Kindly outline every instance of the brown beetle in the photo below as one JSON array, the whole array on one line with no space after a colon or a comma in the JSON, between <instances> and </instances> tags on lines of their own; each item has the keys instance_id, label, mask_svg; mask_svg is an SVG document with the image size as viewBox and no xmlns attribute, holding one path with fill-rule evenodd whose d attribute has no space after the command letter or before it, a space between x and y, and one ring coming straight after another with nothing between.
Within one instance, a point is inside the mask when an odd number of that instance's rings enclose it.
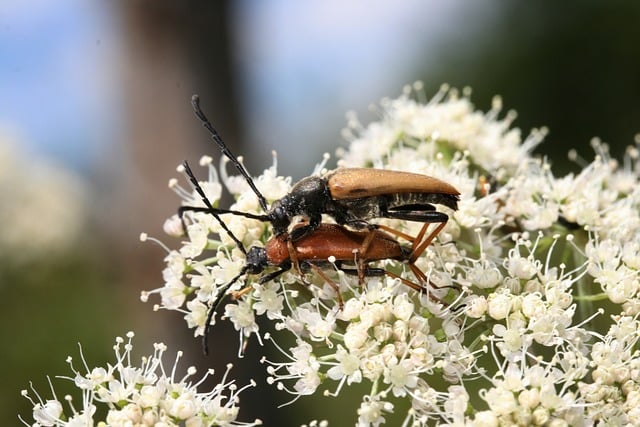
<instances>
[{"instance_id":1,"label":"brown beetle","mask_svg":"<svg viewBox=\"0 0 640 427\"><path fill-rule=\"evenodd\" d=\"M295 241L318 227L321 222L323 213L332 216L338 224L350 226L357 229L374 228L367 220L381 217L408 220L429 223L445 223L448 219L447 214L435 210L434 204L441 204L456 211L460 193L451 185L434 177L400 171L360 168L344 168L331 171L321 177L317 176L306 177L295 184L289 193L269 206L244 167L230 151L220 136L200 108L198 95L194 95L191 100L195 113L221 150L232 162L256 195L265 214L259 215L238 211L207 207L181 206L178 211L181 217L186 211L235 214L272 223L274 235L289 234L289 238ZM288 234L291 223L295 216L304 216L309 224ZM185 168L189 169L185 161Z\"/></svg>"},{"instance_id":2,"label":"brown beetle","mask_svg":"<svg viewBox=\"0 0 640 427\"><path fill-rule=\"evenodd\" d=\"M380 227L411 242L411 246L402 245L389 233L379 230L353 231L337 224L322 223L312 231L304 235L294 242L285 234L272 237L264 247L253 246L247 251L239 244L239 248L246 254L246 262L240 273L221 289L215 301L211 304L205 325L203 341L203 351L207 354L207 338L212 318L228 289L241 277L246 274L261 274L267 267L277 267L278 269L261 277L257 282L263 284L272 280L295 267L304 283L310 285L304 278L305 273L312 270L325 280L336 291L340 306L344 305L338 286L322 269L330 265L329 258L336 267L348 274L358 275L359 281L363 285L365 277L371 277L387 275L398 279L404 284L420 292L426 292L433 301L445 304L442 300L428 291L429 286L434 286L423 272L414 263L447 223L440 223L427 235L430 224L424 224L419 234L413 237L388 227ZM372 268L367 265L371 262L388 259L397 260L407 264L419 283L413 282L381 268ZM235 299L252 289L248 287L232 294ZM355 268L344 268L345 263L355 263ZM306 226L299 224L293 230Z\"/></svg>"}]
</instances>

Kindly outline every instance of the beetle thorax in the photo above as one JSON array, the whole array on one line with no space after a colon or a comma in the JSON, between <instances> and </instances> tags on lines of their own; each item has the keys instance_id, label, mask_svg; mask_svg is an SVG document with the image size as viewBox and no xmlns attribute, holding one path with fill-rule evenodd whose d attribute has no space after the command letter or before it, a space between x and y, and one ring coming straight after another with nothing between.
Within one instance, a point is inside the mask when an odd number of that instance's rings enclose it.
<instances>
[{"instance_id":1,"label":"beetle thorax","mask_svg":"<svg viewBox=\"0 0 640 427\"><path fill-rule=\"evenodd\" d=\"M289 226L293 217L300 215L307 217L312 225L320 222L321 215L325 210L330 198L330 194L326 182L322 177L312 176L301 180L291 189L290 193L272 204L269 216L271 217L272 223L277 234L285 228Z\"/></svg>"},{"instance_id":2,"label":"beetle thorax","mask_svg":"<svg viewBox=\"0 0 640 427\"><path fill-rule=\"evenodd\" d=\"M287 244L288 238L288 234L283 234L274 238L273 238L268 241L264 250L264 255L270 265L281 265L290 259L289 249Z\"/></svg>"}]
</instances>

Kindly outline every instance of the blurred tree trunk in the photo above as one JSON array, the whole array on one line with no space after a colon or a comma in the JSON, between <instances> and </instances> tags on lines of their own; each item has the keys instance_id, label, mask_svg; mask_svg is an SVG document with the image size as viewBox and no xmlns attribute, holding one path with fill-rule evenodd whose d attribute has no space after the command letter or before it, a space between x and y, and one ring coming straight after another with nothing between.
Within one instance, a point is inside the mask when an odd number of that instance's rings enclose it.
<instances>
[{"instance_id":1,"label":"blurred tree trunk","mask_svg":"<svg viewBox=\"0 0 640 427\"><path fill-rule=\"evenodd\" d=\"M199 93L207 112L231 146L238 140L238 121L236 95L234 91L234 74L231 64L227 16L228 3L224 1L208 2L178 2L162 0L140 0L120 3L121 10L125 56L123 75L126 138L123 149L128 172L123 178L123 184L130 196L129 208L125 214L130 224L137 227L129 231L135 236L140 230L139 225L150 231L159 230L163 220L175 210L178 201L167 189L166 184L169 178L177 176L174 168L183 160L187 158L195 167L200 156L204 154L218 155L218 150L210 141L192 112L190 100L192 94Z\"/></svg>"},{"instance_id":2,"label":"blurred tree trunk","mask_svg":"<svg viewBox=\"0 0 640 427\"><path fill-rule=\"evenodd\" d=\"M209 341L214 353L205 359L201 354L200 340L193 337L181 315L166 311L154 313L151 305L159 301L156 294L148 304L137 303L137 292L162 287L163 252L149 244L134 244L140 232L147 232L177 249L179 241L164 235L162 228L163 221L176 212L180 200L167 187L168 179L179 176L174 169L185 159L191 163L195 173L205 179L205 171L196 165L201 155L208 154L217 159L221 155L193 114L190 102L192 94L198 93L207 114L235 152L243 152L237 145L240 130L234 68L232 63L228 1L196 2L180 2L165 0L137 0L117 3L116 18L120 19L122 30L123 59L122 63L124 139L121 143L120 176L113 177L112 198L105 202L113 206L126 206L121 212L106 209L104 215L112 234L120 258L116 260L118 269L123 268L124 291L140 318L152 336L147 341L163 341L185 350L184 367L194 363L202 374L211 367L216 369L215 380L219 379L227 363L236 362L237 334L226 321L215 328ZM248 421L257 417L263 419L267 426L280 423L267 411L275 409L269 399L250 397L252 389L243 394L242 419ZM251 351L252 341L246 358L231 373L241 387L253 378L260 384L265 384L263 368L257 361L262 352ZM261 393L259 388L252 393Z\"/></svg>"}]
</instances>

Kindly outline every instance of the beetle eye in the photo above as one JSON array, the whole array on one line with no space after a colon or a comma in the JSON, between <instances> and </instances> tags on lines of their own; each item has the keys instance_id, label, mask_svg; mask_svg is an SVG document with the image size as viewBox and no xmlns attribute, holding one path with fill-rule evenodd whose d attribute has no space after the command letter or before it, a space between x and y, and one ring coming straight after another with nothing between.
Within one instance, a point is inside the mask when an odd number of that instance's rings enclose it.
<instances>
[{"instance_id":1,"label":"beetle eye","mask_svg":"<svg viewBox=\"0 0 640 427\"><path fill-rule=\"evenodd\" d=\"M280 204L274 203L270 212L271 222L273 226L275 234L279 234L286 231L290 223L290 220L288 216L285 208Z\"/></svg>"},{"instance_id":2,"label":"beetle eye","mask_svg":"<svg viewBox=\"0 0 640 427\"><path fill-rule=\"evenodd\" d=\"M280 204L276 205L274 204L272 207L270 214L273 223L282 223L284 217L286 217L284 210Z\"/></svg>"}]
</instances>

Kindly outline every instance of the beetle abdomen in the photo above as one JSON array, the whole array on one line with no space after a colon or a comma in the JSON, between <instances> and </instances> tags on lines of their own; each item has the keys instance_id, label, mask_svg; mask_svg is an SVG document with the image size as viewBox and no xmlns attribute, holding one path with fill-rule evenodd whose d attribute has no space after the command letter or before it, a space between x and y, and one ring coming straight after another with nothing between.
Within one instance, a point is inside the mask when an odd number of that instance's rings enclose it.
<instances>
[{"instance_id":1,"label":"beetle abdomen","mask_svg":"<svg viewBox=\"0 0 640 427\"><path fill-rule=\"evenodd\" d=\"M382 217L388 217L390 213L396 212L419 211L425 212L437 210L432 204L438 204L446 206L453 210L457 210L458 197L456 195L432 193L396 193L390 194L350 199L333 200L333 204L332 208L327 210L329 214L335 217L338 222L344 224Z\"/></svg>"},{"instance_id":2,"label":"beetle abdomen","mask_svg":"<svg viewBox=\"0 0 640 427\"><path fill-rule=\"evenodd\" d=\"M355 259L356 253L363 249L363 244L371 232L353 231L335 224L322 223L314 232L296 241L294 245L299 260L310 261L326 261L330 256L340 261L351 261ZM391 236L380 231L376 231L365 252L358 255L369 261L375 261L385 259L401 259L404 254L402 246Z\"/></svg>"}]
</instances>

